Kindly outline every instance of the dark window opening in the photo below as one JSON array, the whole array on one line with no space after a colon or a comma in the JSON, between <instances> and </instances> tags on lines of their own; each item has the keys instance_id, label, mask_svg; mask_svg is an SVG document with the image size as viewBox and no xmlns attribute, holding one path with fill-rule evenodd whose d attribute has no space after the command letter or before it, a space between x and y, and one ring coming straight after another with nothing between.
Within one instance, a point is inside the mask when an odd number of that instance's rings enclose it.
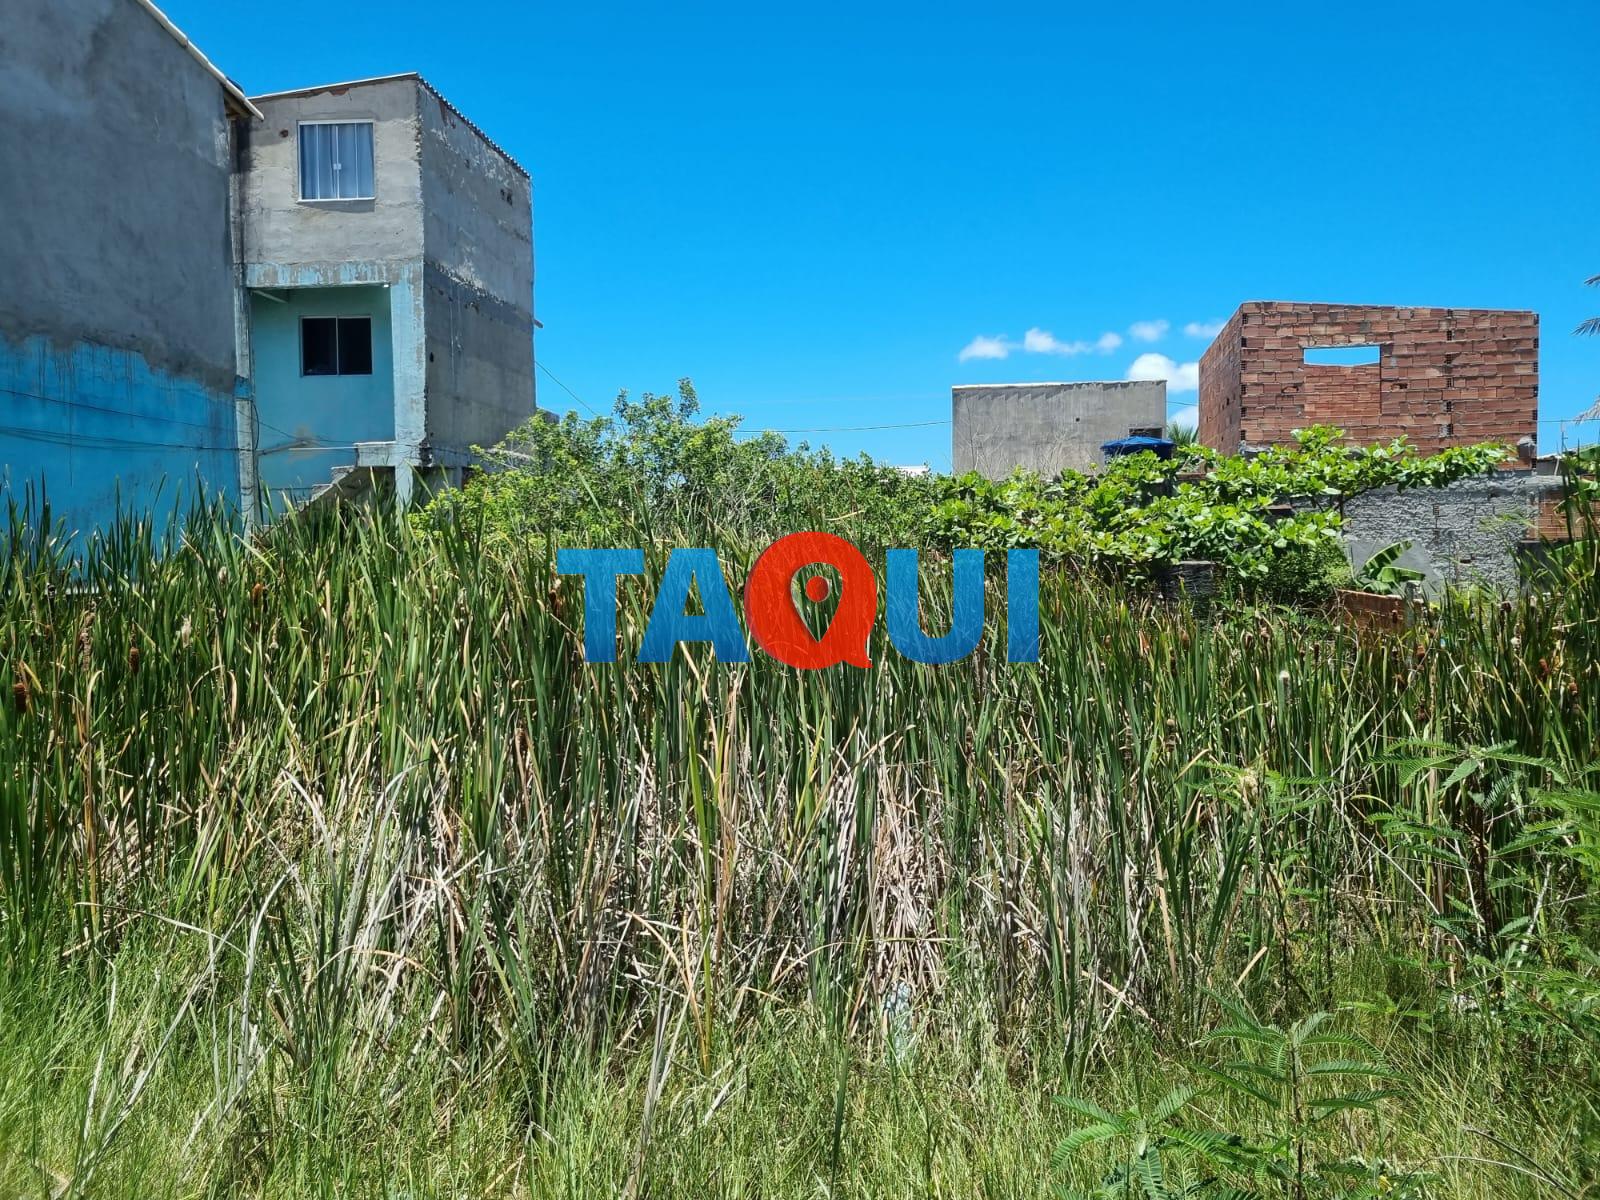
<instances>
[{"instance_id":1,"label":"dark window opening","mask_svg":"<svg viewBox=\"0 0 1600 1200\"><path fill-rule=\"evenodd\" d=\"M311 317L301 319L302 376L351 375L370 375L372 371L371 317Z\"/></svg>"},{"instance_id":2,"label":"dark window opening","mask_svg":"<svg viewBox=\"0 0 1600 1200\"><path fill-rule=\"evenodd\" d=\"M336 318L305 318L301 323L302 376L337 374Z\"/></svg>"},{"instance_id":3,"label":"dark window opening","mask_svg":"<svg viewBox=\"0 0 1600 1200\"><path fill-rule=\"evenodd\" d=\"M338 322L338 337L339 373L345 375L370 375L372 371L372 339L370 318L340 318Z\"/></svg>"}]
</instances>

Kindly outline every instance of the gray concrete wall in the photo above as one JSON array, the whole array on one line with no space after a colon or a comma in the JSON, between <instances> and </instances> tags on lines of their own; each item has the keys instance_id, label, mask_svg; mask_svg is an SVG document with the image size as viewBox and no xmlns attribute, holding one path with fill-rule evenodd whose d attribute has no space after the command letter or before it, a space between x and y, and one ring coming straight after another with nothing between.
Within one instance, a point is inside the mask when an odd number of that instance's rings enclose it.
<instances>
[{"instance_id":1,"label":"gray concrete wall","mask_svg":"<svg viewBox=\"0 0 1600 1200\"><path fill-rule=\"evenodd\" d=\"M1353 565L1359 568L1377 551L1395 542L1412 542L1399 562L1425 574L1424 591L1436 592L1445 585L1483 585L1507 591L1518 587L1519 575L1513 548L1537 521L1540 499L1561 493L1560 477L1526 470L1504 470L1437 489L1428 488L1397 492L1392 488L1380 489L1348 501L1344 507L1344 540Z\"/></svg>"},{"instance_id":2,"label":"gray concrete wall","mask_svg":"<svg viewBox=\"0 0 1600 1200\"><path fill-rule=\"evenodd\" d=\"M290 95L252 98L265 119L253 128L244 156L244 251L252 287L329 286L391 282L420 262L423 252L423 210L419 147L418 82L414 76ZM306 120L373 120L374 200L304 201L299 199L298 124Z\"/></svg>"},{"instance_id":3,"label":"gray concrete wall","mask_svg":"<svg viewBox=\"0 0 1600 1200\"><path fill-rule=\"evenodd\" d=\"M0 280L0 332L16 339L38 334L65 348L83 339L137 351L152 369L177 373L231 393L235 373L229 233L229 129L220 85L143 9L127 0L54 0L8 6L0 30Z\"/></svg>"},{"instance_id":4,"label":"gray concrete wall","mask_svg":"<svg viewBox=\"0 0 1600 1200\"><path fill-rule=\"evenodd\" d=\"M208 486L235 497L235 294L230 231L231 131L221 84L146 9L130 0L55 0L8 5L0 22L0 461L6 489L16 493L42 473L68 526L87 530L109 520L117 496L132 507L169 502L175 489L199 473Z\"/></svg>"},{"instance_id":5,"label":"gray concrete wall","mask_svg":"<svg viewBox=\"0 0 1600 1200\"><path fill-rule=\"evenodd\" d=\"M1019 467L1050 477L1068 469L1082 470L1102 462L1101 443L1128 435L1131 429L1166 426L1166 384L1162 381L1116 382L999 384L954 387L952 405L952 464L957 474L975 470L991 478L1003 478Z\"/></svg>"},{"instance_id":6,"label":"gray concrete wall","mask_svg":"<svg viewBox=\"0 0 1600 1200\"><path fill-rule=\"evenodd\" d=\"M433 448L461 450L494 443L533 415L535 404L533 337L534 269L531 186L528 176L437 95L424 86L419 102L425 247L425 318L427 342L427 439Z\"/></svg>"}]
</instances>

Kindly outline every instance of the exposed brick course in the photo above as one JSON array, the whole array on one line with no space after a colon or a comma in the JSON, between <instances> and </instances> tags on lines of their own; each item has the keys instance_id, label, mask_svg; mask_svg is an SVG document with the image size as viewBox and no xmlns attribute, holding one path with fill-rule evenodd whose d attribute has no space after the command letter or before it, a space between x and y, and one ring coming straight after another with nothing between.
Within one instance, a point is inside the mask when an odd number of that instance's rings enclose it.
<instances>
[{"instance_id":1,"label":"exposed brick course","mask_svg":"<svg viewBox=\"0 0 1600 1200\"><path fill-rule=\"evenodd\" d=\"M1575 501L1570 511L1561 493L1547 495L1541 500L1535 525L1529 532L1530 536L1555 540L1564 540L1570 537L1587 537L1600 528L1600 505Z\"/></svg>"},{"instance_id":2,"label":"exposed brick course","mask_svg":"<svg viewBox=\"0 0 1600 1200\"><path fill-rule=\"evenodd\" d=\"M1538 318L1536 313L1517 311L1260 302L1241 305L1200 359L1199 436L1201 442L1224 451L1291 442L1293 430L1314 424L1339 425L1353 444L1370 444L1405 435L1423 452L1487 441L1510 443L1537 434ZM1379 362L1354 367L1305 363L1306 348L1379 345Z\"/></svg>"}]
</instances>

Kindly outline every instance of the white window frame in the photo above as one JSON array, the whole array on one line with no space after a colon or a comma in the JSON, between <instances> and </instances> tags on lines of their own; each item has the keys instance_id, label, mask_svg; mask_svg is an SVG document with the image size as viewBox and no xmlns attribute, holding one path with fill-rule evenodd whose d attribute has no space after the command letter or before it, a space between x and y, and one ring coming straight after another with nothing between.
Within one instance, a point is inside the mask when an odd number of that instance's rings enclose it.
<instances>
[{"instance_id":1,"label":"white window frame","mask_svg":"<svg viewBox=\"0 0 1600 1200\"><path fill-rule=\"evenodd\" d=\"M299 203L313 204L340 204L359 203L376 200L377 176L377 159L375 118L331 118L298 120L296 129L295 150L295 166L297 199ZM372 195L359 197L306 197L303 193L304 180L302 166L300 129L305 126L338 125L354 125L363 124L372 128L370 134L373 150L373 178Z\"/></svg>"}]
</instances>

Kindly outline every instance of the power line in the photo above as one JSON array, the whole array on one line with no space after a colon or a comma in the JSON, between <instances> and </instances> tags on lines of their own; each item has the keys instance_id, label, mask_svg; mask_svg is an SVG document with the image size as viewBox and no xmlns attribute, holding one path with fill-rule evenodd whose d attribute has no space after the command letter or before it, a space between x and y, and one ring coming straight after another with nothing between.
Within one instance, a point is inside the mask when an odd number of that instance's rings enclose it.
<instances>
[{"instance_id":1,"label":"power line","mask_svg":"<svg viewBox=\"0 0 1600 1200\"><path fill-rule=\"evenodd\" d=\"M603 415L579 396L569 387L551 372L544 362L536 359L536 365L564 391L597 418Z\"/></svg>"},{"instance_id":2,"label":"power line","mask_svg":"<svg viewBox=\"0 0 1600 1200\"><path fill-rule=\"evenodd\" d=\"M792 434L807 433L859 432L929 427L951 425L951 419L941 419L915 422L846 426L794 428L765 428L757 430L739 431L744 436L757 436L767 433Z\"/></svg>"},{"instance_id":3,"label":"power line","mask_svg":"<svg viewBox=\"0 0 1600 1200\"><path fill-rule=\"evenodd\" d=\"M210 424L187 421L175 417L159 416L104 406L58 396L50 396L9 388L0 388L7 395L117 416L158 423L183 426L209 431L213 428Z\"/></svg>"},{"instance_id":4,"label":"power line","mask_svg":"<svg viewBox=\"0 0 1600 1200\"><path fill-rule=\"evenodd\" d=\"M810 433L858 432L941 426L951 424L950 419L913 422L847 426L788 428L765 428L739 431L739 436L759 436L766 433L789 434ZM597 417L602 415L556 376L543 361L537 361L536 365L565 392L586 409Z\"/></svg>"},{"instance_id":5,"label":"power line","mask_svg":"<svg viewBox=\"0 0 1600 1200\"><path fill-rule=\"evenodd\" d=\"M0 388L0 392L10 396L147 422L182 426L211 432L211 424L193 422L170 416L159 416L100 405L60 396L51 396L10 388ZM117 446L131 446L210 450L238 448L182 443L170 443L76 434L57 434L52 431L35 431L31 440L52 441L59 438L62 444L83 444L91 448L113 448ZM253 397L250 402L257 424L298 443L298 435L263 420ZM312 448L350 449L354 447L342 444L318 445ZM28 436L28 432L17 427L4 427L20 436ZM96 442L104 443L98 447L91 446Z\"/></svg>"},{"instance_id":6,"label":"power line","mask_svg":"<svg viewBox=\"0 0 1600 1200\"><path fill-rule=\"evenodd\" d=\"M235 452L238 448L236 444L213 445L198 443L180 443L62 433L15 426L0 425L0 433L24 439L76 449L118 450L127 449L174 449L219 452Z\"/></svg>"}]
</instances>

